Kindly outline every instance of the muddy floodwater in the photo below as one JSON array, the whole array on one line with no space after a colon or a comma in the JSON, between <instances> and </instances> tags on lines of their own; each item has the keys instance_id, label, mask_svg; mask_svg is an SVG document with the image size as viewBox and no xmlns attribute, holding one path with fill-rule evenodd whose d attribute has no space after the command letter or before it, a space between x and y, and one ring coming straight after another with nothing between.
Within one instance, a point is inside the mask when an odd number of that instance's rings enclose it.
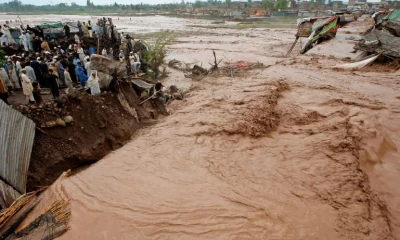
<instances>
[{"instance_id":1,"label":"muddy floodwater","mask_svg":"<svg viewBox=\"0 0 400 240\"><path fill-rule=\"evenodd\" d=\"M128 18L120 18L116 25L138 32L168 29L179 34L170 51L168 58L209 67L213 61L212 50L225 62L243 61L261 62L267 67L247 72L239 76L209 77L196 81L184 77L184 72L172 69L169 77L164 82L166 86L173 84L190 91L183 101L176 101L167 107L172 113L153 127L140 130L129 143L90 167L72 176L62 175L43 195L43 202L33 211L37 213L55 199L64 198L70 199L71 215L70 230L58 239L289 239L293 240L354 239L382 240L387 239L400 239L400 113L400 72L367 70L347 71L332 68L337 64L344 63L356 55L350 53L356 36L372 23L367 17L340 30L337 39L319 45L303 56L298 55L301 46L296 46L291 56L283 58L294 39L295 29L215 29L195 28L187 25L210 23L202 20L190 20L161 17L148 17L134 18L134 24L130 25ZM63 21L77 18L73 16L61 16ZM41 21L38 17L32 16L32 21ZM44 16L52 21L55 16Z\"/></svg>"}]
</instances>

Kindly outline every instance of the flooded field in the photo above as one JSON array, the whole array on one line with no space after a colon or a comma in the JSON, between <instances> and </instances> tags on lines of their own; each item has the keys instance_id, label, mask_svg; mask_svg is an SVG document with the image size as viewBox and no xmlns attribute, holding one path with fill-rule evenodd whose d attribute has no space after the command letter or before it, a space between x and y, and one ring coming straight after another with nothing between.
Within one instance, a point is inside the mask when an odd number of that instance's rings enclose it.
<instances>
[{"instance_id":1,"label":"flooded field","mask_svg":"<svg viewBox=\"0 0 400 240\"><path fill-rule=\"evenodd\" d=\"M206 29L189 27L193 24L211 24L204 20L191 20L162 17L150 17L132 18L136 24L132 25L121 16L117 26L138 33L156 32L162 29L180 33L171 48L168 58L209 67L213 59L212 50L225 62L248 61L263 63L267 68L252 71L240 76L226 77L209 77L196 81L184 77L184 73L174 69L164 83L191 90L185 100L168 106L172 114L155 126L138 131L132 141L90 167L72 176L64 173L43 195L43 201L35 209L32 217L55 199L64 198L71 200L71 229L59 239L288 239L296 240L333 239L400 239L400 153L400 97L399 72L341 71L332 68L337 64L345 62L355 55L350 53L355 36L371 24L370 19L363 19L340 30L337 39L319 45L304 56L298 56L299 44L288 58L283 57L294 40L295 29ZM60 17L49 15L40 20L40 16L22 16L28 21L45 21ZM77 16L61 16L62 21L77 20ZM0 21L9 16L0 16Z\"/></svg>"}]
</instances>

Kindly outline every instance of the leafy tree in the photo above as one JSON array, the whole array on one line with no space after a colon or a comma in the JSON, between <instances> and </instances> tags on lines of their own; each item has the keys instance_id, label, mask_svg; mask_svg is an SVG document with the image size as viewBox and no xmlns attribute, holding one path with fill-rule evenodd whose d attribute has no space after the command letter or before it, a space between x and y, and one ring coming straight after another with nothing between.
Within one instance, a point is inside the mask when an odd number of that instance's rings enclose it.
<instances>
[{"instance_id":1,"label":"leafy tree","mask_svg":"<svg viewBox=\"0 0 400 240\"><path fill-rule=\"evenodd\" d=\"M203 6L203 2L199 0L196 0L195 4L194 2L194 7L199 8L201 8Z\"/></svg>"},{"instance_id":2,"label":"leafy tree","mask_svg":"<svg viewBox=\"0 0 400 240\"><path fill-rule=\"evenodd\" d=\"M68 8L68 5L65 3L60 3L56 6L58 6L58 8L63 9Z\"/></svg>"},{"instance_id":3,"label":"leafy tree","mask_svg":"<svg viewBox=\"0 0 400 240\"><path fill-rule=\"evenodd\" d=\"M270 9L272 9L274 6L274 1L272 0L262 0L262 1L261 3L263 8L267 10Z\"/></svg>"},{"instance_id":4,"label":"leafy tree","mask_svg":"<svg viewBox=\"0 0 400 240\"><path fill-rule=\"evenodd\" d=\"M168 51L167 46L172 43L174 39L168 32L162 34L152 43L145 43L148 47L149 50L144 52L144 56L143 57L146 62L147 62L148 66L151 71L148 71L148 73L151 77L155 79L155 78L159 77L161 72L160 69L165 63L165 60L168 54Z\"/></svg>"},{"instance_id":5,"label":"leafy tree","mask_svg":"<svg viewBox=\"0 0 400 240\"><path fill-rule=\"evenodd\" d=\"M315 10L315 6L314 5L313 0L312 1L312 2L309 8L309 11L312 12Z\"/></svg>"},{"instance_id":6,"label":"leafy tree","mask_svg":"<svg viewBox=\"0 0 400 240\"><path fill-rule=\"evenodd\" d=\"M228 7L231 7L232 5L232 1L230 0L226 0L226 3Z\"/></svg>"},{"instance_id":7,"label":"leafy tree","mask_svg":"<svg viewBox=\"0 0 400 240\"><path fill-rule=\"evenodd\" d=\"M275 3L275 9L286 9L288 6L288 1L286 0L277 0Z\"/></svg>"},{"instance_id":8,"label":"leafy tree","mask_svg":"<svg viewBox=\"0 0 400 240\"><path fill-rule=\"evenodd\" d=\"M248 2L251 6L252 3L252 0L248 0Z\"/></svg>"}]
</instances>

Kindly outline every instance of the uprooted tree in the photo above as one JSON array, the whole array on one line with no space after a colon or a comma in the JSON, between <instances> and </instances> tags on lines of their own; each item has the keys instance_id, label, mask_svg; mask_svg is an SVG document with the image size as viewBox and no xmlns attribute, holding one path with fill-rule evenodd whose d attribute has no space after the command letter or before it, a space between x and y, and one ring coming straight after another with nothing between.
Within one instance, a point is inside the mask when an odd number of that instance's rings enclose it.
<instances>
[{"instance_id":1,"label":"uprooted tree","mask_svg":"<svg viewBox=\"0 0 400 240\"><path fill-rule=\"evenodd\" d=\"M166 56L168 55L168 51L167 46L173 42L174 38L171 34L166 32L161 34L156 39L154 42L148 42L146 43L148 50L144 54L144 59L147 63L148 69L147 73L151 78L155 79L166 74L165 66L161 71L161 68L165 63Z\"/></svg>"}]
</instances>

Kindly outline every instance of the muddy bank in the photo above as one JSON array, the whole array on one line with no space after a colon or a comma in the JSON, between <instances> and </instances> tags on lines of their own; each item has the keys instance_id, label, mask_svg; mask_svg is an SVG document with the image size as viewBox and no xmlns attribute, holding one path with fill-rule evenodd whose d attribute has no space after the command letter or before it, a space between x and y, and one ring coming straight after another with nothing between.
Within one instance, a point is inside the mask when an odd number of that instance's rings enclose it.
<instances>
[{"instance_id":1,"label":"muddy bank","mask_svg":"<svg viewBox=\"0 0 400 240\"><path fill-rule=\"evenodd\" d=\"M27 190L32 191L50 185L65 171L76 168L83 165L90 164L100 159L110 152L123 146L126 141L130 140L134 132L141 127L139 121L149 116L146 110L138 106L139 100L131 87L125 83L121 85L120 93L105 92L98 96L93 96L86 94L82 94L77 98L63 98L60 104L52 110L43 109L38 105L35 110L22 111L28 116L34 120L40 129L36 133L32 154L29 170ZM61 126L47 128L46 125L57 119L63 119L67 115L73 117L73 122L65 127ZM126 108L127 106L136 109L137 116Z\"/></svg>"}]
</instances>

